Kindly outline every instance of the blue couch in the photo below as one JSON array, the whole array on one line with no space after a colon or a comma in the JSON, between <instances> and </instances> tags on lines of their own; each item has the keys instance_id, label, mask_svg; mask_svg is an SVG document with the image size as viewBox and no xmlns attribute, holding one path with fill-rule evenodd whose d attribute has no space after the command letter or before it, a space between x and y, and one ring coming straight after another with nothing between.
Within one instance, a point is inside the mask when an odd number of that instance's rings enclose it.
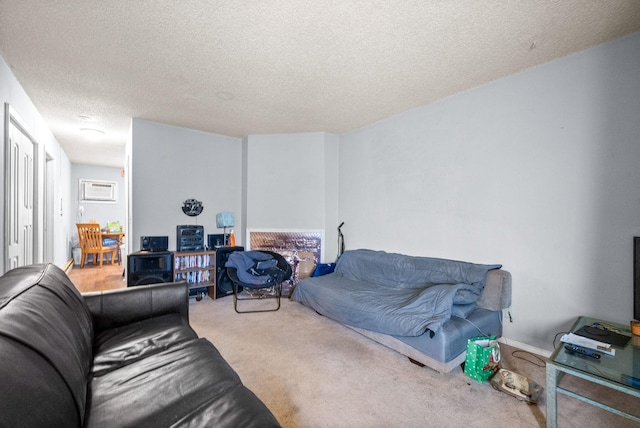
<instances>
[{"instance_id":1,"label":"blue couch","mask_svg":"<svg viewBox=\"0 0 640 428\"><path fill-rule=\"evenodd\" d=\"M334 272L327 275L304 279L295 287L291 298L312 308L317 312L341 323L409 357L413 362L430 367L441 372L449 372L464 361L467 338L483 335L502 336L502 310L511 305L511 275L499 265L485 265L452 260L412 256L361 249L346 251L339 259Z\"/></svg>"}]
</instances>

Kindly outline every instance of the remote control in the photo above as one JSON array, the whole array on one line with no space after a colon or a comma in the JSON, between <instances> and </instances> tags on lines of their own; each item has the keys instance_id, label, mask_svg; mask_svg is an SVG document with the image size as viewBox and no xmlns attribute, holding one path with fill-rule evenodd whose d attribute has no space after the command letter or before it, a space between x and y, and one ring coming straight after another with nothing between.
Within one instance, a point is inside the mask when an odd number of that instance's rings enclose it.
<instances>
[{"instance_id":1,"label":"remote control","mask_svg":"<svg viewBox=\"0 0 640 428\"><path fill-rule=\"evenodd\" d=\"M565 344L565 349L570 352L575 353L597 359L598 359L602 358L600 354L594 351L585 348L570 344Z\"/></svg>"}]
</instances>

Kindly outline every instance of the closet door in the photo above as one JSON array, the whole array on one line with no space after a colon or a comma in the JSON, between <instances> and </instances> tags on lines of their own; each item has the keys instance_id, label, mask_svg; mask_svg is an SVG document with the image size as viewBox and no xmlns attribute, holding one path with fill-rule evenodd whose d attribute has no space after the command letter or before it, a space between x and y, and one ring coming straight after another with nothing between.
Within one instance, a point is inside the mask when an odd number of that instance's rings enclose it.
<instances>
[{"instance_id":1,"label":"closet door","mask_svg":"<svg viewBox=\"0 0 640 428\"><path fill-rule=\"evenodd\" d=\"M32 264L34 259L34 143L26 133L10 118L7 147L6 177L7 187L7 211L6 215L7 223L7 253L5 271L20 266Z\"/></svg>"}]
</instances>

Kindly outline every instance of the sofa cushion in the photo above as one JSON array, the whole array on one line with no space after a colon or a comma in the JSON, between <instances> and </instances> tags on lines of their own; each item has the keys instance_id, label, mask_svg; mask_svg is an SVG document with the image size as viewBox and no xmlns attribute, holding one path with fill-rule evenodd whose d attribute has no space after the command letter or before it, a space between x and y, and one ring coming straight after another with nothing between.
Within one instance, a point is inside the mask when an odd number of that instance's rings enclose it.
<instances>
[{"instance_id":1,"label":"sofa cushion","mask_svg":"<svg viewBox=\"0 0 640 428\"><path fill-rule=\"evenodd\" d=\"M173 427L200 427L217 426L251 428L260 428L281 427L274 416L253 392L241 384L237 384L223 394L212 397L203 404L197 411L186 415L174 424Z\"/></svg>"},{"instance_id":2,"label":"sofa cushion","mask_svg":"<svg viewBox=\"0 0 640 428\"><path fill-rule=\"evenodd\" d=\"M477 303L473 303L463 304L456 304L452 305L451 316L454 317L465 318L474 311L477 307Z\"/></svg>"},{"instance_id":3,"label":"sofa cushion","mask_svg":"<svg viewBox=\"0 0 640 428\"><path fill-rule=\"evenodd\" d=\"M198 338L198 336L179 314L175 313L148 319L105 331L97 335L94 345L94 355L92 372L94 376L101 376L107 372L125 366L141 359L165 350L180 343Z\"/></svg>"},{"instance_id":4,"label":"sofa cushion","mask_svg":"<svg viewBox=\"0 0 640 428\"><path fill-rule=\"evenodd\" d=\"M94 345L94 358L92 372L94 376L100 376L110 371L129 364L189 340L197 339L197 335L189 325L184 322L184 318L179 313L174 313L148 319L105 331L97 334Z\"/></svg>"},{"instance_id":5,"label":"sofa cushion","mask_svg":"<svg viewBox=\"0 0 640 428\"><path fill-rule=\"evenodd\" d=\"M82 426L82 418L85 412L87 382L92 356L93 328L89 311L76 288L61 269L51 264L42 264L22 267L11 270L0 278L0 335L11 340L3 340L1 353L4 366L11 367L11 363L3 358L18 343L24 352L32 355L23 355L25 361L43 359L52 367L48 370L40 366L40 371L53 371L57 373L67 389L55 388L56 395L70 394L75 407L75 422ZM33 397L27 394L25 389L4 388L0 400L4 406L11 406L11 402L20 407L22 402L33 401ZM18 374L13 374L10 379L4 378L0 381L5 385L16 385L25 381L13 378ZM41 412L36 401L33 412ZM66 398L58 397L54 399L66 402Z\"/></svg>"},{"instance_id":6,"label":"sofa cushion","mask_svg":"<svg viewBox=\"0 0 640 428\"><path fill-rule=\"evenodd\" d=\"M245 394L234 391L245 389L238 376L211 343L202 338L184 342L158 353L93 378L90 384L91 399L85 426L90 427L116 426L121 427L150 427L182 425L189 425L193 420L206 419L206 426L245 426L229 424L227 420L242 420L244 414L265 414L260 426L278 426L277 422L260 400L237 402L235 396ZM201 413L206 408L206 414Z\"/></svg>"}]
</instances>

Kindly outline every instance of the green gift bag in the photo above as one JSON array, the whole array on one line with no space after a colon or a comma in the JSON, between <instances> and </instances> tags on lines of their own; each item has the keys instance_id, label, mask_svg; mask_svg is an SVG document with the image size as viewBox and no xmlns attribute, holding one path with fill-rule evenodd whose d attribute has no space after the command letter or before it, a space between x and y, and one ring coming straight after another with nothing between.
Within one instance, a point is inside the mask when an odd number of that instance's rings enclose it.
<instances>
[{"instance_id":1,"label":"green gift bag","mask_svg":"<svg viewBox=\"0 0 640 428\"><path fill-rule=\"evenodd\" d=\"M483 382L490 378L499 368L500 354L499 346L495 336L482 336L468 339L464 371L466 375L479 382Z\"/></svg>"}]
</instances>

